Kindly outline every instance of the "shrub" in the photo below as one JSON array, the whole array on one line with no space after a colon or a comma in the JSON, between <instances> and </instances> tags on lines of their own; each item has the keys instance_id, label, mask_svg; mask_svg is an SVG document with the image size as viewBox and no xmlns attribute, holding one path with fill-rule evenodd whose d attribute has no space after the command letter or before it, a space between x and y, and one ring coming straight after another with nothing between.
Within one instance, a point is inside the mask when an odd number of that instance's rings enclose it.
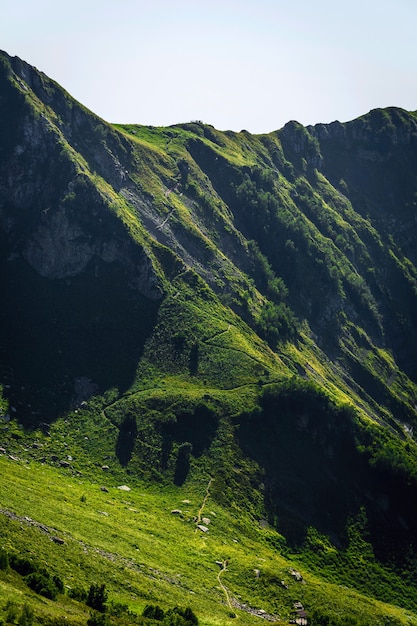
<instances>
[{"instance_id":1,"label":"shrub","mask_svg":"<svg viewBox=\"0 0 417 626\"><path fill-rule=\"evenodd\" d=\"M87 626L107 626L109 625L109 621L108 617L104 613L96 611L92 611L87 621Z\"/></svg>"},{"instance_id":2,"label":"shrub","mask_svg":"<svg viewBox=\"0 0 417 626\"><path fill-rule=\"evenodd\" d=\"M259 316L257 326L259 335L266 340L272 349L275 349L278 341L285 341L296 337L299 325L297 320L291 309L285 303L275 304L271 302L267 302L263 307Z\"/></svg>"},{"instance_id":3,"label":"shrub","mask_svg":"<svg viewBox=\"0 0 417 626\"><path fill-rule=\"evenodd\" d=\"M6 623L10 624L14 624L17 619L18 615L18 608L16 604L12 601L8 600L5 607L5 617Z\"/></svg>"},{"instance_id":4,"label":"shrub","mask_svg":"<svg viewBox=\"0 0 417 626\"><path fill-rule=\"evenodd\" d=\"M25 577L26 584L34 591L39 594L49 599L56 600L59 590L54 581L47 572L34 572Z\"/></svg>"},{"instance_id":5,"label":"shrub","mask_svg":"<svg viewBox=\"0 0 417 626\"><path fill-rule=\"evenodd\" d=\"M186 608L182 613L183 616L185 620L191 624L193 624L196 626L198 626L198 619L190 607L186 607Z\"/></svg>"},{"instance_id":6,"label":"shrub","mask_svg":"<svg viewBox=\"0 0 417 626\"><path fill-rule=\"evenodd\" d=\"M163 609L161 608L157 605L146 605L143 611L142 615L147 618L156 620L161 621L163 620L165 614Z\"/></svg>"},{"instance_id":7,"label":"shrub","mask_svg":"<svg viewBox=\"0 0 417 626\"><path fill-rule=\"evenodd\" d=\"M52 580L58 590L59 593L64 593L64 586L63 582L58 576L54 575L52 578Z\"/></svg>"},{"instance_id":8,"label":"shrub","mask_svg":"<svg viewBox=\"0 0 417 626\"><path fill-rule=\"evenodd\" d=\"M86 602L87 606L91 607L93 609L102 613L106 612L106 608L105 604L107 600L108 595L104 584L100 585L92 583L90 586Z\"/></svg>"},{"instance_id":9,"label":"shrub","mask_svg":"<svg viewBox=\"0 0 417 626\"><path fill-rule=\"evenodd\" d=\"M15 554L11 554L9 558L9 563L12 569L14 570L22 576L26 576L36 571L37 567L35 563L29 558Z\"/></svg>"},{"instance_id":10,"label":"shrub","mask_svg":"<svg viewBox=\"0 0 417 626\"><path fill-rule=\"evenodd\" d=\"M165 615L163 622L166 626L198 626L198 620L196 616L189 606L185 609L176 606L168 611Z\"/></svg>"},{"instance_id":11,"label":"shrub","mask_svg":"<svg viewBox=\"0 0 417 626\"><path fill-rule=\"evenodd\" d=\"M68 595L70 598L80 602L86 602L88 595L87 591L84 588L80 587L73 587L75 588L70 588L68 591Z\"/></svg>"},{"instance_id":12,"label":"shrub","mask_svg":"<svg viewBox=\"0 0 417 626\"><path fill-rule=\"evenodd\" d=\"M109 604L108 609L108 613L113 616L118 617L122 616L124 614L130 615L128 604L125 604L112 601Z\"/></svg>"},{"instance_id":13,"label":"shrub","mask_svg":"<svg viewBox=\"0 0 417 626\"><path fill-rule=\"evenodd\" d=\"M0 570L7 570L9 566L9 558L7 553L4 549L0 549Z\"/></svg>"},{"instance_id":14,"label":"shrub","mask_svg":"<svg viewBox=\"0 0 417 626\"><path fill-rule=\"evenodd\" d=\"M21 614L20 615L18 619L18 626L32 626L34 619L34 612L32 608L27 604L25 603L22 608Z\"/></svg>"}]
</instances>

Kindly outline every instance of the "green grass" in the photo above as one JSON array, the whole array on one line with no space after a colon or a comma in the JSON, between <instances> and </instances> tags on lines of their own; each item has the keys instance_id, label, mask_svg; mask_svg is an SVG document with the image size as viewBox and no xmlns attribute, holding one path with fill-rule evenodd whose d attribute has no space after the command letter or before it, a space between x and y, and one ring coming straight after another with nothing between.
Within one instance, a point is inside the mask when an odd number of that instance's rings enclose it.
<instances>
[{"instance_id":1,"label":"green grass","mask_svg":"<svg viewBox=\"0 0 417 626\"><path fill-rule=\"evenodd\" d=\"M222 582L233 601L280 616L286 624L295 601L302 601L307 608L331 606L331 610L376 619L384 614L396 616L404 624L417 619L411 613L377 602L345 588L325 582L317 575L307 574L303 566L271 549L269 538L280 538L270 529L262 527L242 509L221 507L210 493L201 516L210 518L209 533L196 532L195 519L206 495L209 476L201 476L181 488L148 486L132 479L130 491L121 491L111 475L98 472L96 483L65 470L30 462L11 461L3 456L0 460L1 480L0 493L2 546L9 552L29 556L63 580L66 587L87 587L93 582L106 584L110 600L128 605L131 611L139 614L147 603L158 604L165 608L190 605L203 625L229 623L229 608L218 578L219 567L215 562L228 560L229 564L222 576ZM28 589L14 572L0 572L0 611L11 597L20 607L27 601L37 615L66 615L75 621L82 621L88 614L86 607L61 595L55 603L39 597ZM259 619L242 609L234 608L241 624L253 624ZM297 582L290 574L291 567L301 571L305 582ZM61 546L50 540L53 535L65 541ZM13 512L17 519L9 518L3 511ZM171 514L173 509L181 509L181 515ZM282 579L288 587L281 586Z\"/></svg>"}]
</instances>

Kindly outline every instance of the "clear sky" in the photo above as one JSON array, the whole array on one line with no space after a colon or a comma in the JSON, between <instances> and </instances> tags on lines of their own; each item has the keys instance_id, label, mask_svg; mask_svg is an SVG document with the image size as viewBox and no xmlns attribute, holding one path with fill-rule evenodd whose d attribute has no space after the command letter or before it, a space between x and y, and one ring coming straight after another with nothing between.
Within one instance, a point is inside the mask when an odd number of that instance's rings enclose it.
<instances>
[{"instance_id":1,"label":"clear sky","mask_svg":"<svg viewBox=\"0 0 417 626\"><path fill-rule=\"evenodd\" d=\"M19 56L58 82L74 97L107 121L162 126L199 119L222 130L247 130L254 133L268 132L281 128L288 120L296 120L305 125L336 120L347 121L378 107L397 106L409 110L417 110L417 0L193 0L25 0L1 0L0 47L12 56Z\"/></svg>"}]
</instances>

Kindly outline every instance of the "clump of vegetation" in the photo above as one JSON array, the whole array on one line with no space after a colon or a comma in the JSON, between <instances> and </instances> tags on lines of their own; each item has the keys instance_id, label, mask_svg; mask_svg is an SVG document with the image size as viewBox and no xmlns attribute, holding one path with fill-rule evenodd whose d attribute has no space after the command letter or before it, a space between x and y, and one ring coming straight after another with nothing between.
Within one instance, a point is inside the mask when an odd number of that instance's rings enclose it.
<instances>
[{"instance_id":1,"label":"clump of vegetation","mask_svg":"<svg viewBox=\"0 0 417 626\"><path fill-rule=\"evenodd\" d=\"M45 570L40 570L32 573L25 577L26 584L35 592L49 599L56 600L59 593L63 593L63 585L61 580L57 576L52 576Z\"/></svg>"},{"instance_id":2,"label":"clump of vegetation","mask_svg":"<svg viewBox=\"0 0 417 626\"><path fill-rule=\"evenodd\" d=\"M67 593L69 597L80 602L86 602L88 595L88 591L82 587L76 586L77 587L73 587L69 588Z\"/></svg>"},{"instance_id":3,"label":"clump of vegetation","mask_svg":"<svg viewBox=\"0 0 417 626\"><path fill-rule=\"evenodd\" d=\"M9 557L7 552L4 548L0 548L0 570L7 570L9 566Z\"/></svg>"},{"instance_id":4,"label":"clump of vegetation","mask_svg":"<svg viewBox=\"0 0 417 626\"><path fill-rule=\"evenodd\" d=\"M110 622L108 616L102 612L96 611L93 610L90 614L90 616L87 621L87 626L109 626Z\"/></svg>"},{"instance_id":5,"label":"clump of vegetation","mask_svg":"<svg viewBox=\"0 0 417 626\"><path fill-rule=\"evenodd\" d=\"M56 600L58 594L64 592L64 586L60 577L52 574L46 569L28 557L13 553L9 556L4 550L3 562L8 562L11 568L21 575L28 586L38 594L50 599Z\"/></svg>"},{"instance_id":6,"label":"clump of vegetation","mask_svg":"<svg viewBox=\"0 0 417 626\"><path fill-rule=\"evenodd\" d=\"M18 626L32 626L35 617L34 610L26 603L25 603L22 608L20 616L18 618Z\"/></svg>"},{"instance_id":7,"label":"clump of vegetation","mask_svg":"<svg viewBox=\"0 0 417 626\"><path fill-rule=\"evenodd\" d=\"M90 587L87 595L86 604L93 609L103 614L106 610L106 604L108 597L108 595L105 584L98 585L100 584L91 583Z\"/></svg>"},{"instance_id":8,"label":"clump of vegetation","mask_svg":"<svg viewBox=\"0 0 417 626\"><path fill-rule=\"evenodd\" d=\"M165 615L165 611L158 605L149 605L149 604L145 606L142 615L145 617L159 621L162 621Z\"/></svg>"},{"instance_id":9,"label":"clump of vegetation","mask_svg":"<svg viewBox=\"0 0 417 626\"><path fill-rule=\"evenodd\" d=\"M197 617L190 607L184 609L177 606L166 611L157 605L146 605L143 611L143 616L161 622L165 626L198 626L198 619Z\"/></svg>"},{"instance_id":10,"label":"clump of vegetation","mask_svg":"<svg viewBox=\"0 0 417 626\"><path fill-rule=\"evenodd\" d=\"M258 334L268 342L272 349L276 349L279 342L284 342L292 340L297 336L299 325L292 311L285 303L275 304L271 302L267 302L262 308L257 322Z\"/></svg>"}]
</instances>

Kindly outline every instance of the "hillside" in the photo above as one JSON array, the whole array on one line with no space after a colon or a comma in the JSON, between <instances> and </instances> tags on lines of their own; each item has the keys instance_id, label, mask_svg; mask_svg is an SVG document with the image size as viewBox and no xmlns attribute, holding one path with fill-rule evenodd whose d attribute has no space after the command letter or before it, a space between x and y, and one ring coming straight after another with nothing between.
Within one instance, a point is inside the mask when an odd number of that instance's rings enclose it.
<instances>
[{"instance_id":1,"label":"hillside","mask_svg":"<svg viewBox=\"0 0 417 626\"><path fill-rule=\"evenodd\" d=\"M142 618L145 605L164 607L166 623L186 624L194 615L169 612L173 606L191 607L201 624L266 621L308 620L308 624L416 624L417 514L417 256L417 115L395 108L373 111L352 122L305 127L293 121L268 136L219 131L199 120L166 128L109 124L91 113L45 75L19 59L0 52L0 265L2 304L0 311L0 519L3 551L0 555L0 622L60 626L65 615L74 626L88 620L85 592L92 583L106 584L113 609L90 616L91 626L131 623L162 623L154 609ZM40 576L39 567L61 582L52 601L28 585L28 576ZM31 573L18 560L38 564Z\"/></svg>"}]
</instances>

